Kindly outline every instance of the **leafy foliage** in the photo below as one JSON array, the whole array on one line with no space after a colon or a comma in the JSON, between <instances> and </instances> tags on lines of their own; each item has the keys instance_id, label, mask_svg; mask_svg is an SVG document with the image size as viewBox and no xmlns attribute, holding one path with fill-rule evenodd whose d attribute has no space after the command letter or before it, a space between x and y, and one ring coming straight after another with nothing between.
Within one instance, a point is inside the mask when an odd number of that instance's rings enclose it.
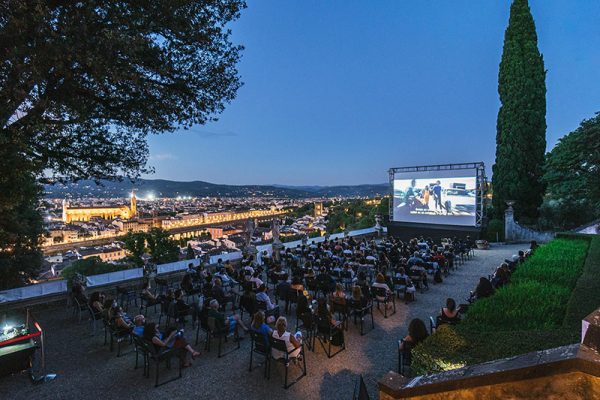
<instances>
[{"instance_id":1,"label":"leafy foliage","mask_svg":"<svg viewBox=\"0 0 600 400\"><path fill-rule=\"evenodd\" d=\"M327 223L327 230L331 233L338 233L347 230L352 230L368 228L375 226L375 214L382 214L382 221L387 221L387 217L389 213L389 198L383 197L379 205L370 205L364 200L349 200L330 204Z\"/></svg>"},{"instance_id":2,"label":"leafy foliage","mask_svg":"<svg viewBox=\"0 0 600 400\"><path fill-rule=\"evenodd\" d=\"M547 155L543 180L548 186L546 199L542 207L542 216L550 227L561 229L571 229L600 217L600 113L593 118L584 120L576 130L561 138L557 145Z\"/></svg>"},{"instance_id":3,"label":"leafy foliage","mask_svg":"<svg viewBox=\"0 0 600 400\"><path fill-rule=\"evenodd\" d=\"M126 248L130 253L133 260L136 265L141 266L144 264L142 256L147 252L151 255L151 261L157 264L161 264L173 262L179 260L179 248L176 242L170 238L168 232L159 228L153 228L147 233L141 232L135 233L129 232L123 239Z\"/></svg>"},{"instance_id":4,"label":"leafy foliage","mask_svg":"<svg viewBox=\"0 0 600 400\"><path fill-rule=\"evenodd\" d=\"M505 33L503 53L499 71L499 81L498 88L501 104L497 120L496 157L493 169L493 206L496 217L501 218L505 209L507 200L516 200L515 214L517 218L535 219L542 201L545 187L541 181L546 143L546 96L545 73L543 58L538 49L535 25L527 0L514 0L511 7L509 23Z\"/></svg>"},{"instance_id":5,"label":"leafy foliage","mask_svg":"<svg viewBox=\"0 0 600 400\"><path fill-rule=\"evenodd\" d=\"M42 219L37 210L40 193L40 188L33 175L24 167L24 159L6 143L0 134L0 169L5 172L0 174L0 290L22 286L37 278L42 262L42 256L39 250L39 241L43 231Z\"/></svg>"},{"instance_id":6,"label":"leafy foliage","mask_svg":"<svg viewBox=\"0 0 600 400\"><path fill-rule=\"evenodd\" d=\"M511 284L498 290L492 297L480 300L470 307L465 319L457 326L442 326L413 352L412 372L416 374L433 373L491 360L568 344L576 342L581 318L600 305L600 282L597 277L600 270L600 238L596 237L589 244L589 237L576 236L571 239L559 238L539 248L534 255L521 265L513 275Z\"/></svg>"},{"instance_id":7,"label":"leafy foliage","mask_svg":"<svg viewBox=\"0 0 600 400\"><path fill-rule=\"evenodd\" d=\"M488 223L487 228L485 232L486 240L494 242L499 241L504 241L504 221L501 219L491 219Z\"/></svg>"},{"instance_id":8,"label":"leafy foliage","mask_svg":"<svg viewBox=\"0 0 600 400\"><path fill-rule=\"evenodd\" d=\"M242 47L232 45L226 24L237 18L245 3L240 0L173 1L169 0L138 1L134 3L115 1L11 1L3 2L0 23L0 41L2 48L0 63L0 97L3 103L0 113L1 133L18 143L39 172L46 170L60 177L87 178L106 178L124 174L135 176L144 169L147 157L146 135L204 123L213 119L235 95L240 83L236 68Z\"/></svg>"}]
</instances>

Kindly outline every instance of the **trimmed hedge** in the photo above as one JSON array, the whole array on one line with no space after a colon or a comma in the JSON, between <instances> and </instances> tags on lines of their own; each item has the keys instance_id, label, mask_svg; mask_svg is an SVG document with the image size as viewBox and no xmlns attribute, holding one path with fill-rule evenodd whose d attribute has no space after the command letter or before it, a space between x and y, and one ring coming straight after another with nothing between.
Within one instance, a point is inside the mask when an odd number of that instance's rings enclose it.
<instances>
[{"instance_id":1,"label":"trimmed hedge","mask_svg":"<svg viewBox=\"0 0 600 400\"><path fill-rule=\"evenodd\" d=\"M507 331L529 329L551 329L561 326L565 316L567 304L583 268L589 243L583 240L557 239L542 247L513 273L510 284L498 290L494 296L478 301L470 307L466 317L462 324L468 326L472 330L484 331L493 330Z\"/></svg>"},{"instance_id":2,"label":"trimmed hedge","mask_svg":"<svg viewBox=\"0 0 600 400\"><path fill-rule=\"evenodd\" d=\"M521 354L570 344L577 342L577 338L563 328L549 331L540 330L520 331L492 331L482 332L470 331L459 324L455 326L443 325L421 345L417 346L412 353L411 372L414 376L441 372L489 361L514 356Z\"/></svg>"},{"instance_id":3,"label":"trimmed hedge","mask_svg":"<svg viewBox=\"0 0 600 400\"><path fill-rule=\"evenodd\" d=\"M579 330L581 325L581 320L586 316L598 308L600 304L600 236L596 236L591 241L583 272L577 281L576 286L567 305L565 318L563 322L563 326L573 329Z\"/></svg>"},{"instance_id":4,"label":"trimmed hedge","mask_svg":"<svg viewBox=\"0 0 600 400\"><path fill-rule=\"evenodd\" d=\"M471 306L464 321L455 326L442 326L423 343L413 350L412 373L416 375L439 372L483 362L577 342L581 319L600 305L600 237L577 237L573 239L564 236L539 248L534 255L521 265L513 275L511 284L498 290L494 296L480 300Z\"/></svg>"}]
</instances>

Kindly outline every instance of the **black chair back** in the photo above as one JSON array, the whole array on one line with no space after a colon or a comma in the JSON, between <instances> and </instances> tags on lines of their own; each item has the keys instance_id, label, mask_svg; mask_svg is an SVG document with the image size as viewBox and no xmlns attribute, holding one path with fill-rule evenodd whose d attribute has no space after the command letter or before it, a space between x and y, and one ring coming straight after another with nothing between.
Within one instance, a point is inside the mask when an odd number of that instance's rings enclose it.
<instances>
[{"instance_id":1,"label":"black chair back","mask_svg":"<svg viewBox=\"0 0 600 400\"><path fill-rule=\"evenodd\" d=\"M261 333L251 330L250 333L253 347L253 351L261 354L268 355L270 351L270 342L269 337Z\"/></svg>"}]
</instances>

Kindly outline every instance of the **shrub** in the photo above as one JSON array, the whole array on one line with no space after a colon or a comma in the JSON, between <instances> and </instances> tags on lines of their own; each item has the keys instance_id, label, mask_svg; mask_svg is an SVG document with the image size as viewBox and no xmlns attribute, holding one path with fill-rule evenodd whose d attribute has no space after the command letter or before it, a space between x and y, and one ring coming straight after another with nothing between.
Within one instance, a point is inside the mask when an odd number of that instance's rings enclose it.
<instances>
[{"instance_id":1,"label":"shrub","mask_svg":"<svg viewBox=\"0 0 600 400\"><path fill-rule=\"evenodd\" d=\"M414 349L411 369L412 375L418 375L441 372L466 366L498 359L515 356L521 354L570 344L578 340L566 329L558 329L549 331L541 330L519 330L504 332L493 331L483 332L470 331L460 324L455 326L443 325L431 336L424 342Z\"/></svg>"},{"instance_id":2,"label":"shrub","mask_svg":"<svg viewBox=\"0 0 600 400\"><path fill-rule=\"evenodd\" d=\"M504 240L504 221L500 219L491 219L488 223L485 235L486 240L491 242L502 241Z\"/></svg>"}]
</instances>

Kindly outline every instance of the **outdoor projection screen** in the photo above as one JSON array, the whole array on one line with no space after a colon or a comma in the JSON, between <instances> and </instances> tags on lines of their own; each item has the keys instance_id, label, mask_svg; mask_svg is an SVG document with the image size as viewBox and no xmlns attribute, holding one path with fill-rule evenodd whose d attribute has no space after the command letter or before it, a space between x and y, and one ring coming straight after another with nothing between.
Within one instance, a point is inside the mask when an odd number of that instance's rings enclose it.
<instances>
[{"instance_id":1,"label":"outdoor projection screen","mask_svg":"<svg viewBox=\"0 0 600 400\"><path fill-rule=\"evenodd\" d=\"M391 177L393 193L393 211L392 218L394 222L470 226L477 226L478 188L478 173L476 168L470 169L438 170L407 171L403 172L396 170Z\"/></svg>"}]
</instances>

